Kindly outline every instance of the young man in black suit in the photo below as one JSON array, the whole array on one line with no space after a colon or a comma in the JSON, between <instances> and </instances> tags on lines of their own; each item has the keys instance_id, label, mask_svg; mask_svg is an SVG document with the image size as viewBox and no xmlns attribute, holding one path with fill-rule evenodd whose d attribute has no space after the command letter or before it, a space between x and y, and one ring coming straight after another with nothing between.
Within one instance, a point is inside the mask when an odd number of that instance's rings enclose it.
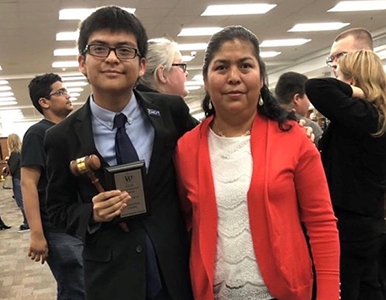
<instances>
[{"instance_id":1,"label":"young man in black suit","mask_svg":"<svg viewBox=\"0 0 386 300\"><path fill-rule=\"evenodd\" d=\"M66 229L68 233L82 236L84 240L84 258L86 298L92 300L131 300L160 299L187 300L192 299L188 265L189 247L186 229L179 209L172 158L177 139L195 126L195 121L190 117L188 107L180 97L151 93L142 93L133 89L138 79L145 72L147 47L147 35L140 21L133 15L115 6L110 6L99 9L84 20L80 27L80 33L78 42L80 71L88 78L92 92L85 105L65 120L47 132L45 144L47 152L48 177L49 181L47 206L51 218L56 225ZM130 200L128 193L117 190L99 192L87 177L71 175L69 161L92 154L97 154L103 167L95 172L103 187L107 188L102 168L116 165L115 138L117 130L113 124L115 116L122 113L128 118L125 129L140 159L145 160L146 172L144 180L145 196L149 206L149 213L144 217L136 217L117 224L115 220ZM149 264L155 260L155 264L149 272Z\"/></svg>"}]
</instances>

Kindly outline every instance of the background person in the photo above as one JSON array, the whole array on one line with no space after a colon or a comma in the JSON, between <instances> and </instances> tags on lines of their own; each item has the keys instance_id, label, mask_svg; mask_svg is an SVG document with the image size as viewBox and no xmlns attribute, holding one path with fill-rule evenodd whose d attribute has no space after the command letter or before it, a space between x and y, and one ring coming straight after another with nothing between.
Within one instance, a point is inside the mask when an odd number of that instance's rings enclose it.
<instances>
[{"instance_id":1,"label":"background person","mask_svg":"<svg viewBox=\"0 0 386 300\"><path fill-rule=\"evenodd\" d=\"M139 78L139 84L136 88L141 91L155 91L161 93L181 96L184 97L188 95L188 91L185 86L185 83L188 75L187 64L183 62L181 53L178 49L178 44L165 38L157 38L148 40L148 50L146 68L144 75Z\"/></svg>"},{"instance_id":2,"label":"background person","mask_svg":"<svg viewBox=\"0 0 386 300\"><path fill-rule=\"evenodd\" d=\"M205 99L203 105L207 118L197 127L179 139L175 158L182 204L188 226L192 231L192 243L190 264L192 283L195 300L251 299L310 300L312 295L313 275L311 269L312 262L301 224L305 225L310 241L312 255L315 265L317 285L317 300L339 300L339 251L338 234L319 153L295 121L288 120L292 115L280 108L268 89L265 66L260 56L259 44L255 34L240 26L230 26L213 35L206 50L203 69L205 88L208 95Z\"/></svg>"},{"instance_id":3,"label":"background person","mask_svg":"<svg viewBox=\"0 0 386 300\"><path fill-rule=\"evenodd\" d=\"M12 177L12 186L15 200L19 208L22 213L23 219L23 223L19 227L19 232L26 232L30 230L28 223L27 218L25 214L23 201L21 188L20 177L20 168L21 148L22 144L20 138L17 134L10 134L7 139L7 144L10 155L7 162L9 167L9 172Z\"/></svg>"},{"instance_id":4,"label":"background person","mask_svg":"<svg viewBox=\"0 0 386 300\"><path fill-rule=\"evenodd\" d=\"M6 225L2 219L0 215L0 230L4 230L9 229L12 227L7 225Z\"/></svg>"},{"instance_id":5,"label":"background person","mask_svg":"<svg viewBox=\"0 0 386 300\"><path fill-rule=\"evenodd\" d=\"M73 109L68 92L62 81L61 77L56 74L50 73L33 78L28 87L31 100L35 108L43 115L43 119L30 127L24 135L21 156L21 182L25 211L31 228L28 255L33 261L44 263L46 260L57 283L57 300L85 300L84 287L82 253L83 243L79 238L67 234L62 230L57 228L49 219L46 207L47 172L46 155L43 146L44 138L47 130L67 117Z\"/></svg>"},{"instance_id":6,"label":"background person","mask_svg":"<svg viewBox=\"0 0 386 300\"><path fill-rule=\"evenodd\" d=\"M309 100L305 92L305 83L308 78L304 75L299 73L293 72L287 72L280 75L275 87L275 95L277 100L281 106L285 109L290 112L292 111L295 112L297 118L305 120L305 126L312 128L315 136L315 143L317 146L323 132L317 123L309 119L307 116L310 104Z\"/></svg>"},{"instance_id":7,"label":"background person","mask_svg":"<svg viewBox=\"0 0 386 300\"><path fill-rule=\"evenodd\" d=\"M331 67L334 74L336 77L336 71L338 64L338 59L342 56L350 52L360 50L373 50L373 40L371 35L369 31L363 28L351 28L339 34L335 39L331 48L330 54L326 61L327 65Z\"/></svg>"},{"instance_id":8,"label":"background person","mask_svg":"<svg viewBox=\"0 0 386 300\"><path fill-rule=\"evenodd\" d=\"M375 299L383 299L378 278L378 255L382 243L383 223L383 204L386 187L386 118L386 75L379 57L370 50L362 50L353 52L349 52L338 59L338 65L335 70L336 78L309 79L306 84L306 92L312 104L319 111L329 119L330 123L321 140L320 146L323 163L327 178L335 214L337 217L341 248L341 300Z\"/></svg>"}]
</instances>

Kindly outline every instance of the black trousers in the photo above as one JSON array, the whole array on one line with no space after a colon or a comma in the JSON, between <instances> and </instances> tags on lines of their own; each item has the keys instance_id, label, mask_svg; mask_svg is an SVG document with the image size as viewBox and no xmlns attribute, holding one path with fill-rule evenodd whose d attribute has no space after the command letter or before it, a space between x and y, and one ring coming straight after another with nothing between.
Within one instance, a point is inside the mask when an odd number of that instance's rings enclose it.
<instances>
[{"instance_id":1,"label":"black trousers","mask_svg":"<svg viewBox=\"0 0 386 300\"><path fill-rule=\"evenodd\" d=\"M378 263L379 255L382 244L382 236L381 236L365 241L341 241L341 260L340 264L341 286L341 300L383 300L378 274Z\"/></svg>"}]
</instances>

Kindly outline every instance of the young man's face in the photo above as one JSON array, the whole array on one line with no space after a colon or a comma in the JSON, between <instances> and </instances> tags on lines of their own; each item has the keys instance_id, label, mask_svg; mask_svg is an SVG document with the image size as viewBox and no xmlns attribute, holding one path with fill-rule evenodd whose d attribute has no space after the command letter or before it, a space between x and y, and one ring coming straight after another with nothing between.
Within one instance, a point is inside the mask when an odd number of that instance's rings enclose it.
<instances>
[{"instance_id":1,"label":"young man's face","mask_svg":"<svg viewBox=\"0 0 386 300\"><path fill-rule=\"evenodd\" d=\"M48 94L44 105L57 116L64 117L66 117L72 112L73 108L72 102L70 100L70 96L67 91L66 87L64 85L61 81L57 81L51 85L51 91L49 96Z\"/></svg>"},{"instance_id":2,"label":"young man's face","mask_svg":"<svg viewBox=\"0 0 386 300\"><path fill-rule=\"evenodd\" d=\"M88 78L94 93L100 93L104 94L108 93L112 94L125 92L130 93L136 83L138 78L144 74L146 65L145 59L138 56L131 59L122 60L117 57L114 51L111 51L106 58L97 57L87 53L78 57L80 71ZM133 34L124 32L112 32L109 30L100 30L91 34L88 40L88 45L101 45L111 47L113 48L121 46L138 49L136 37Z\"/></svg>"}]
</instances>

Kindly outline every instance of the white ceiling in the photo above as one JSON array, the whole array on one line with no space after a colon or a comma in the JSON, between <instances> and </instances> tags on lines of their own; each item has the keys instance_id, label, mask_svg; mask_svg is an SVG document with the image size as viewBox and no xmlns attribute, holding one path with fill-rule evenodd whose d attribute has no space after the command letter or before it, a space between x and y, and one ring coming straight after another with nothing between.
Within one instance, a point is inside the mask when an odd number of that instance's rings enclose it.
<instances>
[{"instance_id":1,"label":"white ceiling","mask_svg":"<svg viewBox=\"0 0 386 300\"><path fill-rule=\"evenodd\" d=\"M149 38L168 37L179 43L207 42L210 37L176 37L182 28L236 25L243 25L255 33L261 41L268 39L295 38L307 38L313 41L301 46L274 48L264 48L263 51L270 50L281 51L282 54L274 58L266 58L271 83L275 83L279 75L283 72L291 70L304 73L310 77L322 76L329 72L324 62L334 37L342 30L354 27L366 27L374 36L377 47L386 43L385 11L373 11L349 13L330 13L326 12L340 1L332 0L274 0L260 1L265 3L278 4L275 8L263 15L224 16L206 17L200 16L209 4L259 3L257 1L201 0L133 0L129 1L67 0L0 0L0 67L1 65L0 78L8 80L17 100L17 105L4 107L0 106L0 111L18 108L22 109L25 120L39 120L42 116L34 110L28 95L28 83L37 74L55 72L61 75L73 75L78 74L77 68L57 69L52 68L53 61L72 60L76 57L53 57L54 48L75 48L75 41L56 41L56 33L64 31L76 31L79 21L59 20L59 10L67 8L93 8L105 5L115 5L136 8L136 14L143 23L147 31ZM310 32L300 33L287 31L298 23L323 22L339 22L351 23L340 31ZM200 73L203 59L203 51L198 51L195 59L188 63L189 79ZM202 88L197 91L192 91L186 99L193 112L199 108L204 92ZM86 88L74 104L76 109L83 104L90 90ZM190 54L189 50L182 54Z\"/></svg>"}]
</instances>

